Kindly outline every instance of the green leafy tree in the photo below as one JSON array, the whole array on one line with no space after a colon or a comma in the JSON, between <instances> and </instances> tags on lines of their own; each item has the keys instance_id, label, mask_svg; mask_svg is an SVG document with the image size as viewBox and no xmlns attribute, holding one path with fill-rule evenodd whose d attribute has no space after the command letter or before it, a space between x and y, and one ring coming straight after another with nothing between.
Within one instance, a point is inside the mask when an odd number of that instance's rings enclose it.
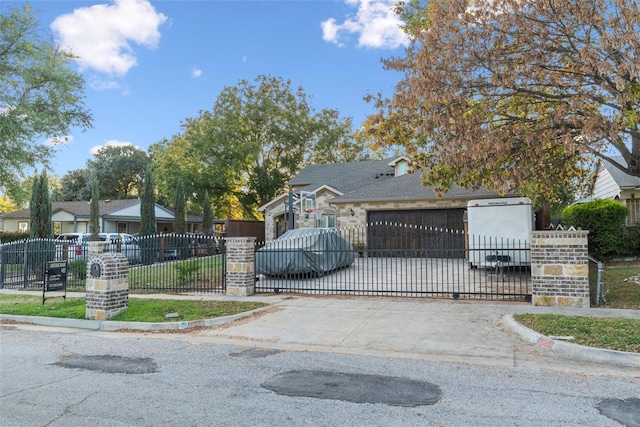
<instances>
[{"instance_id":1,"label":"green leafy tree","mask_svg":"<svg viewBox=\"0 0 640 427\"><path fill-rule=\"evenodd\" d=\"M49 34L41 29L28 3L22 8L5 8L0 5L0 186L10 192L18 184L24 173L37 164L46 164L55 148L50 145L41 143L43 138L50 138L53 143L62 142L73 127L89 128L93 119L83 103L84 80L70 65L75 56L56 45Z\"/></svg>"},{"instance_id":2,"label":"green leafy tree","mask_svg":"<svg viewBox=\"0 0 640 427\"><path fill-rule=\"evenodd\" d=\"M131 145L125 145L123 146L107 146L102 148L95 154L93 159L88 161L86 169L93 175L95 175L100 183L102 197L106 199L124 199L133 197L137 197L141 194L142 183L146 168L150 161L146 152Z\"/></svg>"},{"instance_id":3,"label":"green leafy tree","mask_svg":"<svg viewBox=\"0 0 640 427\"><path fill-rule=\"evenodd\" d=\"M186 215L186 204L182 181L178 179L175 196L174 211L174 233L184 234L186 231L187 220Z\"/></svg>"},{"instance_id":4,"label":"green leafy tree","mask_svg":"<svg viewBox=\"0 0 640 427\"><path fill-rule=\"evenodd\" d=\"M615 166L631 175L640 176L640 71L638 67L640 46L640 11L636 0L541 0L532 2L519 0L431 1L415 0L399 4L398 9L406 24L405 29L411 41L405 56L384 61L386 68L404 73L392 99L378 98L379 114L371 118L368 128L380 141L392 142L400 140L409 152L415 152L416 166L423 168L425 183L446 192L455 183L468 187L486 186L503 192L526 189L530 193L541 195L548 201L558 200L565 187L585 182L592 157L608 158L609 151L618 151L626 161Z\"/></svg>"},{"instance_id":5,"label":"green leafy tree","mask_svg":"<svg viewBox=\"0 0 640 427\"><path fill-rule=\"evenodd\" d=\"M33 185L31 194L30 211L30 236L36 238L53 238L51 218L52 216L52 207L49 195L48 179L46 173L42 172L39 176L35 176L33 180Z\"/></svg>"},{"instance_id":6,"label":"green leafy tree","mask_svg":"<svg viewBox=\"0 0 640 427\"><path fill-rule=\"evenodd\" d=\"M201 111L198 117L186 119L181 134L152 146L150 151L159 173L167 183L159 184L161 194L182 176L186 193L195 195L198 207L206 190L211 195L217 216L228 217L238 210L244 218L260 218L259 206L271 200L300 169L311 162L349 160L356 158L362 150L353 136L350 119L341 120L336 110L324 110L319 114L311 107L309 98L301 88L293 89L290 81L268 76L259 76L252 82L241 80L237 86L223 88L211 111Z\"/></svg>"},{"instance_id":7,"label":"green leafy tree","mask_svg":"<svg viewBox=\"0 0 640 427\"><path fill-rule=\"evenodd\" d=\"M100 224L99 223L100 214L99 209L99 204L100 196L97 179L91 179L91 190L90 211L90 215L89 230L90 234L89 241L99 241Z\"/></svg>"},{"instance_id":8,"label":"green leafy tree","mask_svg":"<svg viewBox=\"0 0 640 427\"><path fill-rule=\"evenodd\" d=\"M60 179L60 185L58 190L54 193L52 197L54 201L85 201L91 199L91 185L87 177L92 175L87 169L76 169L68 172Z\"/></svg>"}]
</instances>

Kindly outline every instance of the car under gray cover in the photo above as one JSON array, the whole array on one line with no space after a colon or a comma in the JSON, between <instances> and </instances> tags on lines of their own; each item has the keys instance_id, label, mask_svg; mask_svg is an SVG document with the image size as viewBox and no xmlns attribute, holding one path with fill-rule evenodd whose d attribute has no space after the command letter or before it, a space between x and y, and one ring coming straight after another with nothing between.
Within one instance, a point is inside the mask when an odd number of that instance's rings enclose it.
<instances>
[{"instance_id":1,"label":"car under gray cover","mask_svg":"<svg viewBox=\"0 0 640 427\"><path fill-rule=\"evenodd\" d=\"M256 253L255 265L257 274L263 274L269 276L279 276L316 274L322 274L345 267L351 266L355 258L353 246L332 229L320 228L305 228L301 229L290 230L277 239L268 243Z\"/></svg>"}]
</instances>

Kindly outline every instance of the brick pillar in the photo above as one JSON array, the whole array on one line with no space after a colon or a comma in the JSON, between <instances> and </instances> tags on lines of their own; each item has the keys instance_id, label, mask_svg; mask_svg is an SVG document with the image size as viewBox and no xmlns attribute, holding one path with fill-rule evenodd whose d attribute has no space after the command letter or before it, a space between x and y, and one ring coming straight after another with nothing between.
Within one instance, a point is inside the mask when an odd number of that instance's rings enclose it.
<instances>
[{"instance_id":1,"label":"brick pillar","mask_svg":"<svg viewBox=\"0 0 640 427\"><path fill-rule=\"evenodd\" d=\"M101 248L99 244L92 248L90 244L87 260L86 298L85 307L85 318L95 320L107 320L124 311L128 308L129 283L128 282L129 266L126 256L121 253L103 252L105 248Z\"/></svg>"},{"instance_id":2,"label":"brick pillar","mask_svg":"<svg viewBox=\"0 0 640 427\"><path fill-rule=\"evenodd\" d=\"M590 307L588 268L588 243L587 239L588 231L533 231L531 241L532 305L545 306Z\"/></svg>"},{"instance_id":3,"label":"brick pillar","mask_svg":"<svg viewBox=\"0 0 640 427\"><path fill-rule=\"evenodd\" d=\"M249 296L254 294L255 288L255 237L239 237L226 239L226 295L231 296Z\"/></svg>"}]
</instances>

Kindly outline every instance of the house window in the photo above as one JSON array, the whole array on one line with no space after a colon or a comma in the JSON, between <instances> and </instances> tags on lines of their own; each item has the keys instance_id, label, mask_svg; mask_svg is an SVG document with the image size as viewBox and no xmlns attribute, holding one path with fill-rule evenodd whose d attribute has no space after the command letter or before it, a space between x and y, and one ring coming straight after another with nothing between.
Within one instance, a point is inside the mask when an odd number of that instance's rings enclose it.
<instances>
[{"instance_id":1,"label":"house window","mask_svg":"<svg viewBox=\"0 0 640 427\"><path fill-rule=\"evenodd\" d=\"M629 226L636 225L640 225L640 199L631 198L626 200L626 204L629 210L629 213L627 217L627 225Z\"/></svg>"},{"instance_id":2,"label":"house window","mask_svg":"<svg viewBox=\"0 0 640 427\"><path fill-rule=\"evenodd\" d=\"M62 226L61 222L57 221L54 221L53 224L53 233L56 234L61 234Z\"/></svg>"},{"instance_id":3,"label":"house window","mask_svg":"<svg viewBox=\"0 0 640 427\"><path fill-rule=\"evenodd\" d=\"M28 232L29 230L29 226L28 228L29 223L25 221L22 221L18 222L18 231L22 233Z\"/></svg>"},{"instance_id":4,"label":"house window","mask_svg":"<svg viewBox=\"0 0 640 427\"><path fill-rule=\"evenodd\" d=\"M118 222L117 225L117 232L120 233L127 233L127 223L125 222Z\"/></svg>"},{"instance_id":5,"label":"house window","mask_svg":"<svg viewBox=\"0 0 640 427\"><path fill-rule=\"evenodd\" d=\"M322 215L317 221L317 227L320 228L335 228L336 226L336 216L334 215Z\"/></svg>"}]
</instances>

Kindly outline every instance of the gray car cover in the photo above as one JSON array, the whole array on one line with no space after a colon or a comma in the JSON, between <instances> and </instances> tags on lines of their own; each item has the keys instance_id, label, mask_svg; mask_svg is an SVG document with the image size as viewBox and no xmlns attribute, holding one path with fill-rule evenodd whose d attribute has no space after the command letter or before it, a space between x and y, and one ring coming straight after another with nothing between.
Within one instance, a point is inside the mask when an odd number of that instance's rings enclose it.
<instances>
[{"instance_id":1,"label":"gray car cover","mask_svg":"<svg viewBox=\"0 0 640 427\"><path fill-rule=\"evenodd\" d=\"M344 267L350 266L354 261L355 257L352 245L344 239L333 229L321 228L302 228L288 231L276 240L269 242L262 248L257 251L255 261L256 273L273 276L288 275L300 275L314 273L323 274Z\"/></svg>"}]
</instances>

